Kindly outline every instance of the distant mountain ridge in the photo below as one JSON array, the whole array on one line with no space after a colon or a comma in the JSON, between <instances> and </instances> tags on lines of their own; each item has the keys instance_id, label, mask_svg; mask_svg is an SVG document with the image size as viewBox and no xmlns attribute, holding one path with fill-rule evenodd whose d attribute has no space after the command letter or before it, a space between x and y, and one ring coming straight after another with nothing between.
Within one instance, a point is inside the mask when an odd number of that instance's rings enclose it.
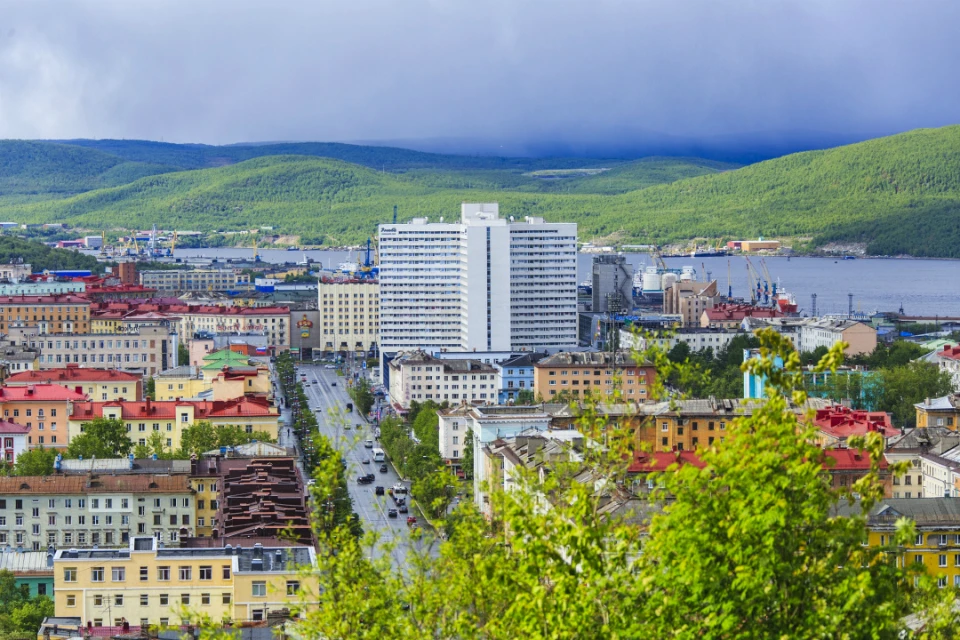
<instances>
[{"instance_id":1,"label":"distant mountain ridge","mask_svg":"<svg viewBox=\"0 0 960 640\"><path fill-rule=\"evenodd\" d=\"M871 253L960 258L960 125L935 129L923 129L831 149L798 153L743 167L696 158L644 158L637 161L449 156L393 148L319 143L291 143L222 147L131 141L73 141L68 144L0 141L0 159L6 144L36 165L15 157L0 164L0 217L25 221L60 221L97 228L158 226L207 230L245 229L269 223L280 232L300 235L305 242L340 244L362 241L399 206L401 218L455 216L461 201L498 201L507 215L534 215L579 222L582 238L662 243L696 238L767 237L811 238L814 245L833 241L865 243ZM562 169L607 169L584 175ZM75 184L76 192L58 188L62 182ZM138 179L117 184L126 173Z\"/></svg>"}]
</instances>

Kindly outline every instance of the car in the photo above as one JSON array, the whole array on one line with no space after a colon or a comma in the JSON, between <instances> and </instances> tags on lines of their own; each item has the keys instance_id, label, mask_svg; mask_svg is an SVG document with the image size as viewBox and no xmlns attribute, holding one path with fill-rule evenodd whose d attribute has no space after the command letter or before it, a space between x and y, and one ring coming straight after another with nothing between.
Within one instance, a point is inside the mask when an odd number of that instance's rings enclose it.
<instances>
[{"instance_id":1,"label":"car","mask_svg":"<svg viewBox=\"0 0 960 640\"><path fill-rule=\"evenodd\" d=\"M392 488L395 493L404 494L408 493L407 492L407 488L401 483L396 483Z\"/></svg>"},{"instance_id":2,"label":"car","mask_svg":"<svg viewBox=\"0 0 960 640\"><path fill-rule=\"evenodd\" d=\"M336 387L337 385L337 383L335 382L331 382L331 386L333 387Z\"/></svg>"},{"instance_id":3,"label":"car","mask_svg":"<svg viewBox=\"0 0 960 640\"><path fill-rule=\"evenodd\" d=\"M398 513L397 509L390 508L392 509L388 509L387 515L391 518L396 518L398 517Z\"/></svg>"},{"instance_id":4,"label":"car","mask_svg":"<svg viewBox=\"0 0 960 640\"><path fill-rule=\"evenodd\" d=\"M343 428L346 430L350 430L351 428L350 424L349 423L345 423Z\"/></svg>"},{"instance_id":5,"label":"car","mask_svg":"<svg viewBox=\"0 0 960 640\"><path fill-rule=\"evenodd\" d=\"M367 439L364 444L364 448L372 449L374 445L372 439Z\"/></svg>"},{"instance_id":6,"label":"car","mask_svg":"<svg viewBox=\"0 0 960 640\"><path fill-rule=\"evenodd\" d=\"M376 486L375 489L375 495L384 495L384 487L382 486Z\"/></svg>"},{"instance_id":7,"label":"car","mask_svg":"<svg viewBox=\"0 0 960 640\"><path fill-rule=\"evenodd\" d=\"M407 518L406 522L408 526L412 526L416 527L417 521L416 517L411 516Z\"/></svg>"},{"instance_id":8,"label":"car","mask_svg":"<svg viewBox=\"0 0 960 640\"><path fill-rule=\"evenodd\" d=\"M368 482L373 482L376 478L375 474L371 473L368 473L364 476Z\"/></svg>"},{"instance_id":9,"label":"car","mask_svg":"<svg viewBox=\"0 0 960 640\"><path fill-rule=\"evenodd\" d=\"M380 465L379 470L382 473L387 473L388 469L386 464L385 463Z\"/></svg>"},{"instance_id":10,"label":"car","mask_svg":"<svg viewBox=\"0 0 960 640\"><path fill-rule=\"evenodd\" d=\"M408 513L408 508L406 504L401 504L399 507L399 512L404 514Z\"/></svg>"},{"instance_id":11,"label":"car","mask_svg":"<svg viewBox=\"0 0 960 640\"><path fill-rule=\"evenodd\" d=\"M355 424L355 426L357 429L361 429L363 428L363 424L359 423Z\"/></svg>"},{"instance_id":12,"label":"car","mask_svg":"<svg viewBox=\"0 0 960 640\"><path fill-rule=\"evenodd\" d=\"M332 364L328 364L323 367L326 369L335 369L336 367L336 366Z\"/></svg>"},{"instance_id":13,"label":"car","mask_svg":"<svg viewBox=\"0 0 960 640\"><path fill-rule=\"evenodd\" d=\"M357 483L360 484L367 484L371 482L371 481L366 475L362 475L357 478Z\"/></svg>"},{"instance_id":14,"label":"car","mask_svg":"<svg viewBox=\"0 0 960 640\"><path fill-rule=\"evenodd\" d=\"M370 464L370 459L366 458L362 460L362 464Z\"/></svg>"}]
</instances>

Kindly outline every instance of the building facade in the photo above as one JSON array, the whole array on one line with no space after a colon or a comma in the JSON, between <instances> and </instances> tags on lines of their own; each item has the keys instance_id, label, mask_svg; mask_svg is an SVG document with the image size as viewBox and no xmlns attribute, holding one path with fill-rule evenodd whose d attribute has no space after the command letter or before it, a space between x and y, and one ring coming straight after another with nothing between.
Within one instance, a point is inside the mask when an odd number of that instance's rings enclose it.
<instances>
[{"instance_id":1,"label":"building facade","mask_svg":"<svg viewBox=\"0 0 960 640\"><path fill-rule=\"evenodd\" d=\"M546 355L544 354L530 353L520 355L497 364L497 376L498 402L502 405L516 401L518 392L526 390L534 394L534 365Z\"/></svg>"},{"instance_id":2,"label":"building facade","mask_svg":"<svg viewBox=\"0 0 960 640\"><path fill-rule=\"evenodd\" d=\"M63 448L67 446L69 439L67 423L73 404L87 400L86 394L54 384L40 384L23 387L0 387L0 405L3 409L3 419L28 427L27 446L31 448L41 445L48 448Z\"/></svg>"},{"instance_id":3,"label":"building facade","mask_svg":"<svg viewBox=\"0 0 960 640\"><path fill-rule=\"evenodd\" d=\"M644 403L649 397L656 373L655 368L650 363L636 362L629 352L579 352L559 353L539 360L534 366L534 389L546 402L563 391L575 398L583 398L590 394L601 397L611 395L618 385L625 399Z\"/></svg>"},{"instance_id":4,"label":"building facade","mask_svg":"<svg viewBox=\"0 0 960 640\"><path fill-rule=\"evenodd\" d=\"M98 545L106 547L125 546L130 538L139 534L153 536L167 544L178 544L180 537L193 534L195 506L187 475L103 475L93 474L72 476L27 476L0 478L0 544L37 551L53 546Z\"/></svg>"},{"instance_id":5,"label":"building facade","mask_svg":"<svg viewBox=\"0 0 960 640\"><path fill-rule=\"evenodd\" d=\"M175 365L178 342L178 335L163 326L144 326L128 333L87 335L55 334L24 336L23 340L32 348L38 348L41 353L39 360L41 370L63 369L68 363L77 365L82 368L107 368L112 367L136 373L141 376L153 375Z\"/></svg>"},{"instance_id":6,"label":"building facade","mask_svg":"<svg viewBox=\"0 0 960 640\"><path fill-rule=\"evenodd\" d=\"M68 334L87 334L90 329L90 301L72 294L61 295L21 295L0 297L0 333L9 333L12 328L26 328L37 334L63 333Z\"/></svg>"},{"instance_id":7,"label":"building facade","mask_svg":"<svg viewBox=\"0 0 960 640\"><path fill-rule=\"evenodd\" d=\"M351 351L362 353L373 353L377 351L380 321L379 283L374 280L348 280L344 281L321 281L318 285L318 307L321 317L320 326L310 328L320 337L323 352L327 354L340 353Z\"/></svg>"},{"instance_id":8,"label":"building facade","mask_svg":"<svg viewBox=\"0 0 960 640\"><path fill-rule=\"evenodd\" d=\"M181 617L185 608L199 612L217 624L266 620L268 611L289 610L300 604L301 586L307 591L316 585L301 584L300 568L316 565L315 549L308 546L265 547L257 543L250 547L196 548L166 548L151 537L132 537L125 549L104 550L86 549L60 549L53 558L56 616L77 617L95 627L111 626L120 627L124 621L131 625L131 631L152 626L164 626L189 622Z\"/></svg>"},{"instance_id":9,"label":"building facade","mask_svg":"<svg viewBox=\"0 0 960 640\"><path fill-rule=\"evenodd\" d=\"M249 274L243 273L238 269L174 269L172 270L151 270L139 272L140 283L142 286L166 292L248 290L252 287Z\"/></svg>"},{"instance_id":10,"label":"building facade","mask_svg":"<svg viewBox=\"0 0 960 640\"><path fill-rule=\"evenodd\" d=\"M914 405L916 412L916 427L944 427L951 430L956 431L960 422L960 394L953 394L937 398L927 398L922 402Z\"/></svg>"},{"instance_id":11,"label":"building facade","mask_svg":"<svg viewBox=\"0 0 960 640\"><path fill-rule=\"evenodd\" d=\"M577 344L576 224L549 224L538 218L527 218L522 223L500 219L497 204L462 204L460 223L430 222L422 217L405 224L379 226L381 349L388 358L397 352L418 349L441 351L559 350Z\"/></svg>"},{"instance_id":12,"label":"building facade","mask_svg":"<svg viewBox=\"0 0 960 640\"><path fill-rule=\"evenodd\" d=\"M633 267L626 260L626 256L620 255L598 255L593 258L592 269L592 286L591 291L592 299L591 310L596 313L626 313L633 309Z\"/></svg>"},{"instance_id":13,"label":"building facade","mask_svg":"<svg viewBox=\"0 0 960 640\"><path fill-rule=\"evenodd\" d=\"M831 348L835 344L842 341L848 343L848 347L844 351L845 356L867 355L873 352L877 345L877 330L868 324L854 320L830 318L810 319L800 324L797 348L799 352L813 352L819 347Z\"/></svg>"},{"instance_id":14,"label":"building facade","mask_svg":"<svg viewBox=\"0 0 960 640\"><path fill-rule=\"evenodd\" d=\"M391 401L402 408L407 408L413 400L421 403L430 400L437 402L447 401L453 404L495 404L498 394L496 383L496 367L479 361L462 359L442 360L419 350L409 353L403 353L388 364L391 371L389 387Z\"/></svg>"}]
</instances>

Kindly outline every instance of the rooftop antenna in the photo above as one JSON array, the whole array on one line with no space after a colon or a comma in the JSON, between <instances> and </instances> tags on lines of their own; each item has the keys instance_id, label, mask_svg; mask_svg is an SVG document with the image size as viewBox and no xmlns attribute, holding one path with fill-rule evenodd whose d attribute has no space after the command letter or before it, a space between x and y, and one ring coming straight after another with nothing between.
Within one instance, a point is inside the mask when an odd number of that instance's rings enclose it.
<instances>
[{"instance_id":1,"label":"rooftop antenna","mask_svg":"<svg viewBox=\"0 0 960 640\"><path fill-rule=\"evenodd\" d=\"M395 205L393 207L393 224L397 224L398 207L399 206Z\"/></svg>"}]
</instances>

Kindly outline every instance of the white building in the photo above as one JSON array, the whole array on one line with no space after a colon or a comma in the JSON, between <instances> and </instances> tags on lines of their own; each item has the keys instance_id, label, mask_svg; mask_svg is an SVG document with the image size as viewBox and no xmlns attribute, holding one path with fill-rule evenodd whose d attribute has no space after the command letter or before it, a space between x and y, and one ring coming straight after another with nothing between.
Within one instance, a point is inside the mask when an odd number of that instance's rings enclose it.
<instances>
[{"instance_id":1,"label":"white building","mask_svg":"<svg viewBox=\"0 0 960 640\"><path fill-rule=\"evenodd\" d=\"M460 223L429 222L425 217L403 224L379 226L380 270L380 340L385 362L398 352L419 349L430 351L461 351L560 350L577 345L576 223L546 223L540 218L527 218L521 223L500 219L497 204L462 204Z\"/></svg>"},{"instance_id":2,"label":"white building","mask_svg":"<svg viewBox=\"0 0 960 640\"><path fill-rule=\"evenodd\" d=\"M3 461L11 465L21 453L27 450L27 438L32 428L4 420L0 420L0 441L3 445L2 454Z\"/></svg>"},{"instance_id":3,"label":"white building","mask_svg":"<svg viewBox=\"0 0 960 640\"><path fill-rule=\"evenodd\" d=\"M439 432L440 454L449 466L458 467L467 447L474 447L474 478L484 473L477 463L481 447L499 438L509 437L526 430L541 431L548 429L550 417L540 406L518 406L493 405L489 406L461 406L439 413Z\"/></svg>"},{"instance_id":4,"label":"white building","mask_svg":"<svg viewBox=\"0 0 960 640\"><path fill-rule=\"evenodd\" d=\"M955 447L941 454L931 453L925 453L921 455L921 469L923 476L923 497L956 497L960 496L955 483L960 476L960 447Z\"/></svg>"},{"instance_id":5,"label":"white building","mask_svg":"<svg viewBox=\"0 0 960 640\"><path fill-rule=\"evenodd\" d=\"M716 353L725 347L738 335L744 335L742 331L721 329L695 329L683 328L662 336L656 336L650 339L657 346L663 350L668 351L681 342L688 344L691 351L695 352L710 348ZM633 348L642 349L646 347L647 338L637 335L626 329L620 329L620 343L623 348Z\"/></svg>"},{"instance_id":6,"label":"white building","mask_svg":"<svg viewBox=\"0 0 960 640\"><path fill-rule=\"evenodd\" d=\"M402 353L389 362L389 390L391 402L402 408L407 408L413 400L421 403L430 400L440 403L447 401L454 405L461 404L488 404L495 403L498 395L496 379L497 370L494 366L475 360L464 359L440 360L421 350Z\"/></svg>"},{"instance_id":7,"label":"white building","mask_svg":"<svg viewBox=\"0 0 960 640\"><path fill-rule=\"evenodd\" d=\"M872 326L855 320L840 318L822 318L818 319L809 319L799 325L797 350L801 352L813 352L819 347L831 348L835 344L842 341L849 345L845 351L845 355L849 356L872 353L877 344L877 332Z\"/></svg>"}]
</instances>

